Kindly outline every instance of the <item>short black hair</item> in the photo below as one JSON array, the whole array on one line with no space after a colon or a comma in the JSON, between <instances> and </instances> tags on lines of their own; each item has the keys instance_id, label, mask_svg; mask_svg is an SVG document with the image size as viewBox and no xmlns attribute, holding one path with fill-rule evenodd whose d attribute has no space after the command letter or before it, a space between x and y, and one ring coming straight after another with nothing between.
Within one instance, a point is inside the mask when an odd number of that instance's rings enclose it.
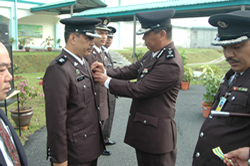
<instances>
[{"instance_id":1,"label":"short black hair","mask_svg":"<svg viewBox=\"0 0 250 166\"><path fill-rule=\"evenodd\" d=\"M65 31L64 35L65 41L67 44L70 34L73 33L78 37L80 36L80 33L79 32L71 31Z\"/></svg>"},{"instance_id":2,"label":"short black hair","mask_svg":"<svg viewBox=\"0 0 250 166\"><path fill-rule=\"evenodd\" d=\"M163 27L156 28L152 30L154 34L156 34L163 30L166 32L167 36L168 39L172 39L172 26L173 25L169 24Z\"/></svg>"}]
</instances>

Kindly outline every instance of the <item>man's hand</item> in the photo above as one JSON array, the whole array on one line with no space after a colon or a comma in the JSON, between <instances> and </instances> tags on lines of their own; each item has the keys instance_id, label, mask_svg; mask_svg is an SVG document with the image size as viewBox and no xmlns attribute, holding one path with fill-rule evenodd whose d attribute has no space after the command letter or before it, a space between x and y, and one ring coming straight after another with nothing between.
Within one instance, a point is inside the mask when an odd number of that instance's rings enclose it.
<instances>
[{"instance_id":1,"label":"man's hand","mask_svg":"<svg viewBox=\"0 0 250 166\"><path fill-rule=\"evenodd\" d=\"M53 163L53 166L68 166L68 161L66 161L62 163Z\"/></svg>"},{"instance_id":2,"label":"man's hand","mask_svg":"<svg viewBox=\"0 0 250 166\"><path fill-rule=\"evenodd\" d=\"M234 166L248 166L249 152L249 147L243 147L245 148L240 148L236 150L230 152L224 155L224 157L228 158L232 160L234 164ZM226 166L231 166L231 165L228 161L224 160L224 163L228 165Z\"/></svg>"},{"instance_id":3,"label":"man's hand","mask_svg":"<svg viewBox=\"0 0 250 166\"><path fill-rule=\"evenodd\" d=\"M108 79L108 78L109 77L104 74L99 72L95 72L94 76L93 74L94 80L95 81L96 81L99 85L104 86L105 81Z\"/></svg>"},{"instance_id":4,"label":"man's hand","mask_svg":"<svg viewBox=\"0 0 250 166\"><path fill-rule=\"evenodd\" d=\"M104 73L105 69L103 65L104 64L99 62L95 62L93 63L92 63L91 67L92 73L98 72L103 73Z\"/></svg>"}]
</instances>

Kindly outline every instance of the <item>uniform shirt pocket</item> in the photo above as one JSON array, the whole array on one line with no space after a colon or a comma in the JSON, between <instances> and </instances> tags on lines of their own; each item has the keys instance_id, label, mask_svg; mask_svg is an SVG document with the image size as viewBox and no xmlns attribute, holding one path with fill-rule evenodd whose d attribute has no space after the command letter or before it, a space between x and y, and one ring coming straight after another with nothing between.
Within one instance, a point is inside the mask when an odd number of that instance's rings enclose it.
<instances>
[{"instance_id":1,"label":"uniform shirt pocket","mask_svg":"<svg viewBox=\"0 0 250 166\"><path fill-rule=\"evenodd\" d=\"M233 91L229 97L228 96L228 101L233 105L238 105L244 107L248 106L247 105L248 99L248 94L245 92Z\"/></svg>"}]
</instances>

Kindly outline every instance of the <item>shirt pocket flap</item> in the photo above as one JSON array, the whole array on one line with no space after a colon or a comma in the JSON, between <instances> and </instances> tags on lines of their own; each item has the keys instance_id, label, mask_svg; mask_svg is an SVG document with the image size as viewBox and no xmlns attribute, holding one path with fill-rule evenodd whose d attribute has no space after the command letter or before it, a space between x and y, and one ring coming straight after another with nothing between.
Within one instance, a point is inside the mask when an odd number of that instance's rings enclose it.
<instances>
[{"instance_id":1,"label":"shirt pocket flap","mask_svg":"<svg viewBox=\"0 0 250 166\"><path fill-rule=\"evenodd\" d=\"M247 93L243 92L242 92L234 91L236 92L232 92L230 98L229 96L228 101L232 104L239 105L245 107L247 106L248 98L248 97Z\"/></svg>"},{"instance_id":2,"label":"shirt pocket flap","mask_svg":"<svg viewBox=\"0 0 250 166\"><path fill-rule=\"evenodd\" d=\"M134 122L140 122L145 125L151 125L157 128L158 124L158 117L155 117L147 115L140 113L137 112L134 119Z\"/></svg>"},{"instance_id":3,"label":"shirt pocket flap","mask_svg":"<svg viewBox=\"0 0 250 166\"><path fill-rule=\"evenodd\" d=\"M96 134L94 130L92 125L84 129L74 133L73 135L73 139L75 143L79 142L81 140L85 140L89 138L91 136Z\"/></svg>"}]
</instances>

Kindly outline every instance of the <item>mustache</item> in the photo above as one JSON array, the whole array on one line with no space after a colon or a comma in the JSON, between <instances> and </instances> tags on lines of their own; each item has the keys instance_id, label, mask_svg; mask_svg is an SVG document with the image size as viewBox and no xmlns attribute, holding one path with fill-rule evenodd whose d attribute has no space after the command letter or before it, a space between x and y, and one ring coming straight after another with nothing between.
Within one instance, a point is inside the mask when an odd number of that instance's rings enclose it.
<instances>
[{"instance_id":1,"label":"mustache","mask_svg":"<svg viewBox=\"0 0 250 166\"><path fill-rule=\"evenodd\" d=\"M239 62L239 61L235 59L230 57L231 58L227 58L226 61L230 61Z\"/></svg>"}]
</instances>

